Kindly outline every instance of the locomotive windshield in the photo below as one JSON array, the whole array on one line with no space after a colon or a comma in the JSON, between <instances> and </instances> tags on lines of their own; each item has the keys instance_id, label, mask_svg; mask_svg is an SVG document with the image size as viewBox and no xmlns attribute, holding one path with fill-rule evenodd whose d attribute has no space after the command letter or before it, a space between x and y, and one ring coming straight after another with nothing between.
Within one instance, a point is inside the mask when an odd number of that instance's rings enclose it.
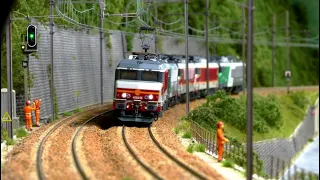
<instances>
[{"instance_id":1,"label":"locomotive windshield","mask_svg":"<svg viewBox=\"0 0 320 180\"><path fill-rule=\"evenodd\" d=\"M137 71L131 70L121 70L120 73L120 77L119 79L134 80L138 79L137 78Z\"/></svg>"},{"instance_id":2,"label":"locomotive windshield","mask_svg":"<svg viewBox=\"0 0 320 180\"><path fill-rule=\"evenodd\" d=\"M126 80L132 80L149 81L158 82L162 82L163 78L163 73L161 72L153 71L149 71L131 70L117 69L116 72L116 80L121 80L119 79Z\"/></svg>"},{"instance_id":3,"label":"locomotive windshield","mask_svg":"<svg viewBox=\"0 0 320 180\"><path fill-rule=\"evenodd\" d=\"M142 75L141 80L146 81L158 81L158 76L159 72L146 71L142 71Z\"/></svg>"}]
</instances>

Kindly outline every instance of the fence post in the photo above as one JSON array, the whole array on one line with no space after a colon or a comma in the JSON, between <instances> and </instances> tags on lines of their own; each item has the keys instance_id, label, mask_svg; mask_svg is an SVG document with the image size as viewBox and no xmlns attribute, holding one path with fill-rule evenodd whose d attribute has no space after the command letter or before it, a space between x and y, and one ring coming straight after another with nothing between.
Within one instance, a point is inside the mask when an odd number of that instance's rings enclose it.
<instances>
[{"instance_id":1,"label":"fence post","mask_svg":"<svg viewBox=\"0 0 320 180\"><path fill-rule=\"evenodd\" d=\"M232 149L231 142L228 142L229 146L229 156L231 159L232 155Z\"/></svg>"},{"instance_id":2,"label":"fence post","mask_svg":"<svg viewBox=\"0 0 320 180\"><path fill-rule=\"evenodd\" d=\"M214 139L214 151L217 156L217 142L215 141L217 141L215 136Z\"/></svg>"},{"instance_id":3,"label":"fence post","mask_svg":"<svg viewBox=\"0 0 320 180\"><path fill-rule=\"evenodd\" d=\"M292 179L291 178L291 162L289 160L288 167L288 180Z\"/></svg>"},{"instance_id":4,"label":"fence post","mask_svg":"<svg viewBox=\"0 0 320 180\"><path fill-rule=\"evenodd\" d=\"M300 176L302 180L306 179L305 178L305 174L304 169L301 169L301 176Z\"/></svg>"},{"instance_id":5,"label":"fence post","mask_svg":"<svg viewBox=\"0 0 320 180\"><path fill-rule=\"evenodd\" d=\"M279 158L277 158L276 171L276 176L277 180L279 177L279 170L280 166L279 168L280 164Z\"/></svg>"},{"instance_id":6,"label":"fence post","mask_svg":"<svg viewBox=\"0 0 320 180\"><path fill-rule=\"evenodd\" d=\"M193 128L193 124L191 120L190 123L190 130L192 137L194 137Z\"/></svg>"},{"instance_id":7,"label":"fence post","mask_svg":"<svg viewBox=\"0 0 320 180\"><path fill-rule=\"evenodd\" d=\"M297 168L295 164L294 167L294 180L297 180Z\"/></svg>"},{"instance_id":8,"label":"fence post","mask_svg":"<svg viewBox=\"0 0 320 180\"><path fill-rule=\"evenodd\" d=\"M285 171L285 160L282 160L282 171L281 172L283 173L280 173L284 175Z\"/></svg>"},{"instance_id":9,"label":"fence post","mask_svg":"<svg viewBox=\"0 0 320 180\"><path fill-rule=\"evenodd\" d=\"M209 143L210 141L209 149L211 153L212 151L212 135L211 137L212 132L209 132Z\"/></svg>"},{"instance_id":10,"label":"fence post","mask_svg":"<svg viewBox=\"0 0 320 180\"><path fill-rule=\"evenodd\" d=\"M273 172L273 166L274 168L273 163L273 156L271 156L271 163L270 161L271 165L271 172L270 173L272 179L274 173Z\"/></svg>"},{"instance_id":11,"label":"fence post","mask_svg":"<svg viewBox=\"0 0 320 180\"><path fill-rule=\"evenodd\" d=\"M195 127L196 131L195 129L196 136L195 140L196 139L197 142L198 140L198 126L199 125L195 124Z\"/></svg>"},{"instance_id":12,"label":"fence post","mask_svg":"<svg viewBox=\"0 0 320 180\"><path fill-rule=\"evenodd\" d=\"M209 137L210 133L209 135L210 132L208 130L206 134L207 148L209 147L209 139L210 135Z\"/></svg>"},{"instance_id":13,"label":"fence post","mask_svg":"<svg viewBox=\"0 0 320 180\"><path fill-rule=\"evenodd\" d=\"M201 126L200 129L200 141L198 142L203 143L203 130Z\"/></svg>"},{"instance_id":14,"label":"fence post","mask_svg":"<svg viewBox=\"0 0 320 180\"><path fill-rule=\"evenodd\" d=\"M224 153L227 158L228 156L228 143L225 143L224 146L225 146L225 150Z\"/></svg>"},{"instance_id":15,"label":"fence post","mask_svg":"<svg viewBox=\"0 0 320 180\"><path fill-rule=\"evenodd\" d=\"M309 172L309 180L312 180L313 179L312 174L313 173Z\"/></svg>"}]
</instances>

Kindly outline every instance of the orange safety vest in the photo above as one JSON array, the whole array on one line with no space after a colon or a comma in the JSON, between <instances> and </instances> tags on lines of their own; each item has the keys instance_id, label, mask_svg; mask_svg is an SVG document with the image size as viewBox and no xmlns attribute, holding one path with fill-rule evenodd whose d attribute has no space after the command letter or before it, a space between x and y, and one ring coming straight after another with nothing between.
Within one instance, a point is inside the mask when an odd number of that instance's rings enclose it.
<instances>
[{"instance_id":1,"label":"orange safety vest","mask_svg":"<svg viewBox=\"0 0 320 180\"><path fill-rule=\"evenodd\" d=\"M224 144L227 140L224 136L223 129L222 128L218 128L217 133L217 144Z\"/></svg>"},{"instance_id":2,"label":"orange safety vest","mask_svg":"<svg viewBox=\"0 0 320 180\"><path fill-rule=\"evenodd\" d=\"M28 105L24 107L24 111L26 119L27 118L31 118L31 114L32 110L33 110L37 109L32 107Z\"/></svg>"}]
</instances>

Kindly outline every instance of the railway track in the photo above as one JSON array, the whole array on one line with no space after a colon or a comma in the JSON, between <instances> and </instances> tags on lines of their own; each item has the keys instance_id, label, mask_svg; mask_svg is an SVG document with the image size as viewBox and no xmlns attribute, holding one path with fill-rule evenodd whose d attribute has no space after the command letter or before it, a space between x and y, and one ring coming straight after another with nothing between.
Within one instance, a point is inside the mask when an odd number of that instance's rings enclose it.
<instances>
[{"instance_id":1,"label":"railway track","mask_svg":"<svg viewBox=\"0 0 320 180\"><path fill-rule=\"evenodd\" d=\"M37 158L36 162L37 170L37 174L39 179L42 180L46 179L42 161L43 153L45 145L47 140L56 130L64 125L73 119L74 117L71 116L59 122L52 127L44 136L41 140L40 144L37 151ZM105 113L111 112L111 110L108 110L95 116L84 122L76 132L72 140L72 155L76 165L76 167L80 175L83 179L88 179L87 176L84 171L82 166L81 165L77 155L76 148L76 140L79 133L86 124L91 121ZM80 116L85 114L85 112L81 112L77 115Z\"/></svg>"},{"instance_id":2,"label":"railway track","mask_svg":"<svg viewBox=\"0 0 320 180\"><path fill-rule=\"evenodd\" d=\"M150 138L152 141L160 151L178 166L180 167L190 174L194 177L198 179L207 179L207 178L179 160L168 152L155 138L153 134L151 129L152 125L151 125L147 127L148 131L148 134ZM125 124L122 128L122 137L125 144L127 148L130 153L139 164L145 168L145 170L149 172L154 178L159 179L166 179L163 177L148 164L144 162L143 161L136 153L128 142L125 131L126 127Z\"/></svg>"},{"instance_id":3,"label":"railway track","mask_svg":"<svg viewBox=\"0 0 320 180\"><path fill-rule=\"evenodd\" d=\"M77 154L76 146L77 138L79 134L85 125L92 121L98 117L104 114L112 112L112 110L107 110L109 111L104 112L93 117L88 120L81 125L81 126L76 132L73 138L72 143L72 155L78 171L82 178L86 180L89 179L87 174L85 172L83 167L82 166Z\"/></svg>"}]
</instances>

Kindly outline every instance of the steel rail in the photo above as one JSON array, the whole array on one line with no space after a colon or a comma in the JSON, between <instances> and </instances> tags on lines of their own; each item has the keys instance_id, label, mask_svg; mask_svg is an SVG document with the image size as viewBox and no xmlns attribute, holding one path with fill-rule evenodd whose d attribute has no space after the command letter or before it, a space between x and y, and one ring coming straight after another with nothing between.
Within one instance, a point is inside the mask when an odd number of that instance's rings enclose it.
<instances>
[{"instance_id":1,"label":"steel rail","mask_svg":"<svg viewBox=\"0 0 320 180\"><path fill-rule=\"evenodd\" d=\"M38 148L37 155L36 164L37 162L37 171L38 177L40 180L44 180L45 178L45 174L42 165L42 158L44 147L44 145L49 136L50 135L57 129L63 125L63 124L67 122L73 118L75 117L73 116L67 118L63 120L62 120L53 126L42 139ZM84 111L76 114L74 115L81 115L88 111Z\"/></svg>"},{"instance_id":2,"label":"steel rail","mask_svg":"<svg viewBox=\"0 0 320 180\"><path fill-rule=\"evenodd\" d=\"M72 151L73 159L76 165L78 171L82 178L85 180L89 179L87 174L86 174L84 169L81 164L79 158L77 154L76 146L77 138L82 129L85 125L91 121L95 120L98 117L104 114L110 113L114 110L108 110L95 116L91 118L82 124L80 128L78 129L73 138L72 143Z\"/></svg>"},{"instance_id":3,"label":"steel rail","mask_svg":"<svg viewBox=\"0 0 320 180\"><path fill-rule=\"evenodd\" d=\"M158 179L165 179L163 178L157 173L153 170L141 160L140 160L138 156L133 150L127 141L125 134L125 125L123 125L122 132L122 137L126 147L135 160L143 167L153 176Z\"/></svg>"},{"instance_id":4,"label":"steel rail","mask_svg":"<svg viewBox=\"0 0 320 180\"><path fill-rule=\"evenodd\" d=\"M204 176L188 166L188 165L185 164L176 158L172 155L163 147L161 145L155 138L152 132L151 128L152 124L148 127L148 131L150 136L152 140L161 151L165 154L173 161L181 167L189 172L193 175L200 179L209 179L205 177Z\"/></svg>"}]
</instances>

